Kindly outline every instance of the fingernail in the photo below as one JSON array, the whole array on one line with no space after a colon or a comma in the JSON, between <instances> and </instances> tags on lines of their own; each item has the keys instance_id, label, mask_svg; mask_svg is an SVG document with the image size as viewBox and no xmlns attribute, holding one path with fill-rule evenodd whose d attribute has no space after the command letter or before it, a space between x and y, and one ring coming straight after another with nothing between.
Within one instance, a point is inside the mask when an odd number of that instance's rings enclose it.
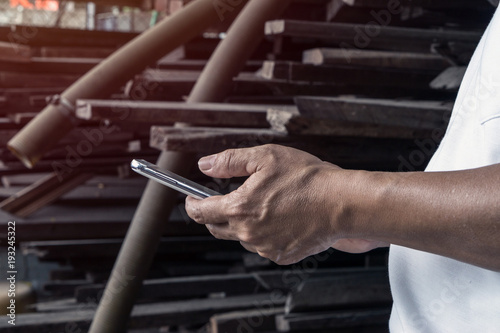
<instances>
[{"instance_id":1,"label":"fingernail","mask_svg":"<svg viewBox=\"0 0 500 333\"><path fill-rule=\"evenodd\" d=\"M207 156L200 159L198 163L199 169L202 171L206 171L212 168L213 165L215 161L217 155L215 154L213 155Z\"/></svg>"}]
</instances>

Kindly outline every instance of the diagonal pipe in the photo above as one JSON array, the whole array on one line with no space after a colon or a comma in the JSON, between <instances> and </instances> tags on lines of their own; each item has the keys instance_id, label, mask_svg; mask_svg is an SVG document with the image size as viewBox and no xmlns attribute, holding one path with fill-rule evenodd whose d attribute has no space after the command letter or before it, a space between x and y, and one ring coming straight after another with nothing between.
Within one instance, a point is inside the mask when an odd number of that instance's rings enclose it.
<instances>
[{"instance_id":1,"label":"diagonal pipe","mask_svg":"<svg viewBox=\"0 0 500 333\"><path fill-rule=\"evenodd\" d=\"M177 193L164 186L153 181L149 181L134 216L106 287L89 332L94 333L121 333L125 331L128 317L132 308L136 296L148 271L170 213L176 202ZM252 0L245 7L228 31L227 37L222 41L214 52L193 89L187 102L220 102L230 89L233 77L237 75L264 36L264 23L276 17L288 6L289 0ZM162 152L157 162L159 166L185 176L195 161L195 155L176 152Z\"/></svg>"},{"instance_id":2,"label":"diagonal pipe","mask_svg":"<svg viewBox=\"0 0 500 333\"><path fill-rule=\"evenodd\" d=\"M102 98L107 96L134 75L141 72L146 66L154 63L164 55L204 32L210 25L236 13L246 0L227 1L230 5L218 0L196 0L174 14L132 40L93 68L73 84L60 95L52 99L51 103L9 141L7 146L28 168L32 168L45 152L55 145L62 138L75 127L75 120L74 113L76 99Z\"/></svg>"}]
</instances>

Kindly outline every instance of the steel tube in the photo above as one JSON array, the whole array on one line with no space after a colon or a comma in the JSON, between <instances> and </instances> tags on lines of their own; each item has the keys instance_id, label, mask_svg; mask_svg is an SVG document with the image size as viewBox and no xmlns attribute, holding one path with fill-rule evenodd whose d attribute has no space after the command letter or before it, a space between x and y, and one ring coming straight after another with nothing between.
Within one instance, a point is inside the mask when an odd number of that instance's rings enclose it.
<instances>
[{"instance_id":1,"label":"steel tube","mask_svg":"<svg viewBox=\"0 0 500 333\"><path fill-rule=\"evenodd\" d=\"M153 181L149 181L137 209L121 249L89 332L94 333L120 333L125 331L128 316L133 305L133 301L149 268L171 211L176 202L177 196L176 192ZM289 0L252 0L243 10L229 30L225 39L221 42L208 62L197 83L193 89L187 102L216 102L221 101L231 86L232 78L237 75L264 35L264 23L268 20L275 18L288 4ZM157 162L159 166L185 176L195 161L195 155L176 152L162 152Z\"/></svg>"},{"instance_id":2,"label":"steel tube","mask_svg":"<svg viewBox=\"0 0 500 333\"><path fill-rule=\"evenodd\" d=\"M72 112L76 99L101 98L107 96L134 75L140 72L148 65L153 63L169 52L205 31L208 26L233 13L227 9L223 12L216 7L217 0L196 0L163 21L156 26L146 31L122 47L83 76L61 94L61 103L50 104L8 142L8 147L28 168L32 168L45 152L52 147L74 127Z\"/></svg>"}]
</instances>

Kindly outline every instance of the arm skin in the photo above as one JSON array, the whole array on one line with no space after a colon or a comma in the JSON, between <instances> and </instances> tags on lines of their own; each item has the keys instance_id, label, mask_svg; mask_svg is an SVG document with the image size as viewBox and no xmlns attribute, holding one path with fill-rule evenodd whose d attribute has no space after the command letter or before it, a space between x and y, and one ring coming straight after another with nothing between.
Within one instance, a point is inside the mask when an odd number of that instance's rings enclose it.
<instances>
[{"instance_id":1,"label":"arm skin","mask_svg":"<svg viewBox=\"0 0 500 333\"><path fill-rule=\"evenodd\" d=\"M212 177L225 178L240 176L250 176L241 187L227 195L198 200L188 197L186 201L186 211L196 222L204 224L215 237L222 239L237 240L247 249L280 264L290 264L332 247L346 252L362 252L391 243L441 255L492 270L500 271L500 164L470 170L447 172L410 172L406 173L372 172L342 169L299 150L273 145L267 145L253 148L230 150L200 159L199 166L204 173Z\"/></svg>"}]
</instances>

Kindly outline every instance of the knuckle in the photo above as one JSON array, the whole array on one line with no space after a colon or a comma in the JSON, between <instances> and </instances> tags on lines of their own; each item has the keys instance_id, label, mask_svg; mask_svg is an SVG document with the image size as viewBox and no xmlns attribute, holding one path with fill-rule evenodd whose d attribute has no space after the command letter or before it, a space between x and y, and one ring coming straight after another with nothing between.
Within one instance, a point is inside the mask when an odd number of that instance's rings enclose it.
<instances>
[{"instance_id":1,"label":"knuckle","mask_svg":"<svg viewBox=\"0 0 500 333\"><path fill-rule=\"evenodd\" d=\"M233 219L240 220L246 215L246 210L243 203L239 202L236 202L229 206L227 210L228 216L229 216Z\"/></svg>"},{"instance_id":2,"label":"knuckle","mask_svg":"<svg viewBox=\"0 0 500 333\"><path fill-rule=\"evenodd\" d=\"M187 200L185 206L186 212L190 218L197 222L198 223L203 223L205 220L204 215L202 211L199 207L196 202L192 202L192 200Z\"/></svg>"},{"instance_id":3,"label":"knuckle","mask_svg":"<svg viewBox=\"0 0 500 333\"><path fill-rule=\"evenodd\" d=\"M254 244L256 240L256 238L253 233L249 230L247 229L241 230L238 236L239 240L249 244Z\"/></svg>"},{"instance_id":4,"label":"knuckle","mask_svg":"<svg viewBox=\"0 0 500 333\"><path fill-rule=\"evenodd\" d=\"M232 166L232 162L236 153L236 149L229 149L227 150L226 150L222 153L218 155L217 160L218 164L224 168L228 170L231 170ZM221 159L220 161L218 160Z\"/></svg>"},{"instance_id":5,"label":"knuckle","mask_svg":"<svg viewBox=\"0 0 500 333\"><path fill-rule=\"evenodd\" d=\"M275 165L280 163L280 155L281 157L279 146L271 144L267 144L269 145L263 146L264 150L265 156L266 159L268 164Z\"/></svg>"}]
</instances>

